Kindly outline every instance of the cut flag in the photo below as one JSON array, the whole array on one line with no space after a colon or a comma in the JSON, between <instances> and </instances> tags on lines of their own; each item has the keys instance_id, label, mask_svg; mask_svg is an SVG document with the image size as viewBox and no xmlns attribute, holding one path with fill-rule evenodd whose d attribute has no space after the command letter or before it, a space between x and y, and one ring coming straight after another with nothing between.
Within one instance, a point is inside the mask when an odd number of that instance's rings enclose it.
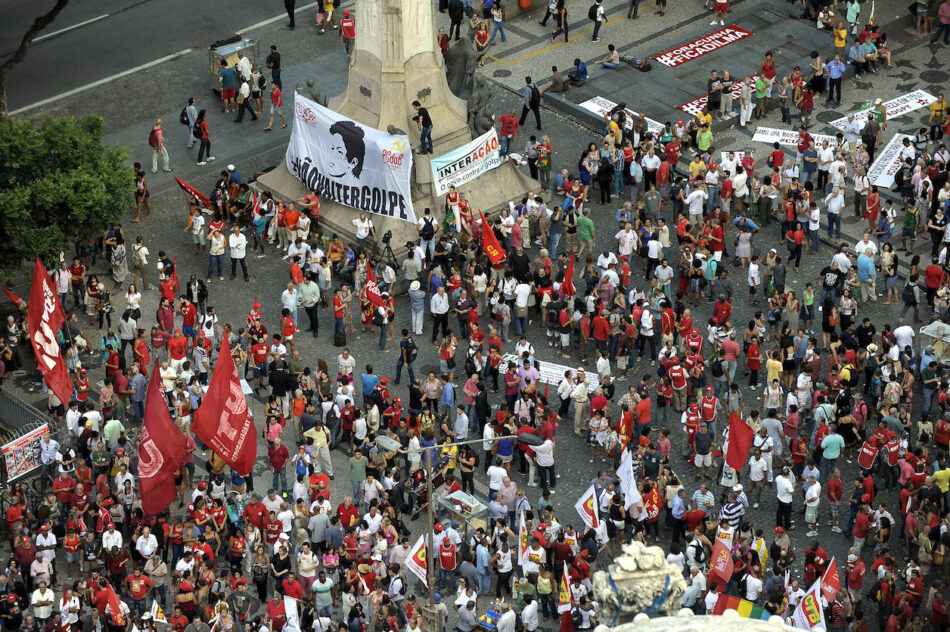
<instances>
[{"instance_id":1,"label":"cut flag","mask_svg":"<svg viewBox=\"0 0 950 632\"><path fill-rule=\"evenodd\" d=\"M738 415L732 412L730 419L728 445L728 450L726 456L726 464L738 472L741 471L748 458L752 445L754 437L754 430Z\"/></svg>"},{"instance_id":2,"label":"cut flag","mask_svg":"<svg viewBox=\"0 0 950 632\"><path fill-rule=\"evenodd\" d=\"M420 535L414 546L410 550L406 558L406 568L410 571L417 577L424 586L428 587L427 566L427 549L424 535Z\"/></svg>"},{"instance_id":3,"label":"cut flag","mask_svg":"<svg viewBox=\"0 0 950 632\"><path fill-rule=\"evenodd\" d=\"M529 537L525 518L525 514L522 510L520 514L519 537L518 541L519 545L519 565L523 567L527 564L529 552Z\"/></svg>"},{"instance_id":4,"label":"cut flag","mask_svg":"<svg viewBox=\"0 0 950 632\"><path fill-rule=\"evenodd\" d=\"M253 469L257 453L256 429L231 354L227 335L222 340L222 344L206 395L200 407L194 412L193 432L240 475L247 476Z\"/></svg>"},{"instance_id":5,"label":"cut flag","mask_svg":"<svg viewBox=\"0 0 950 632\"><path fill-rule=\"evenodd\" d=\"M11 300L19 309L23 309L27 305L25 301L10 290L6 285L1 285L2 289Z\"/></svg>"},{"instance_id":6,"label":"cut flag","mask_svg":"<svg viewBox=\"0 0 950 632\"><path fill-rule=\"evenodd\" d=\"M481 229L480 231L482 248L493 264L497 264L505 259L506 255L492 229L490 224L480 209L478 210L481 221Z\"/></svg>"},{"instance_id":7,"label":"cut flag","mask_svg":"<svg viewBox=\"0 0 950 632\"><path fill-rule=\"evenodd\" d=\"M822 595L828 603L834 603L838 592L841 588L841 584L835 558L833 555L825 571L820 578L821 584Z\"/></svg>"},{"instance_id":8,"label":"cut flag","mask_svg":"<svg viewBox=\"0 0 950 632\"><path fill-rule=\"evenodd\" d=\"M721 540L717 539L714 545L710 561L710 574L715 574L717 578L721 579L724 585L728 583L731 579L734 571L734 564L730 550Z\"/></svg>"},{"instance_id":9,"label":"cut flag","mask_svg":"<svg viewBox=\"0 0 950 632\"><path fill-rule=\"evenodd\" d=\"M599 524L599 512L598 503L594 486L590 485L586 492L581 496L575 504L575 508L587 527L590 529L596 529Z\"/></svg>"},{"instance_id":10,"label":"cut flag","mask_svg":"<svg viewBox=\"0 0 950 632\"><path fill-rule=\"evenodd\" d=\"M167 509L176 498L177 490L174 481L175 474L179 472L187 449L187 443L185 438L175 425L171 418L162 386L159 363L156 358L151 374L146 394L143 430L139 447L139 463L138 468L140 492L143 510L146 516L155 516Z\"/></svg>"},{"instance_id":11,"label":"cut flag","mask_svg":"<svg viewBox=\"0 0 950 632\"><path fill-rule=\"evenodd\" d=\"M366 265L366 286L367 298L372 305L376 307L381 307L384 305L382 297L371 265Z\"/></svg>"},{"instance_id":12,"label":"cut flag","mask_svg":"<svg viewBox=\"0 0 950 632\"><path fill-rule=\"evenodd\" d=\"M65 322L65 314L51 278L42 262L36 257L31 292L27 315L29 334L37 362L38 369L42 374L47 387L51 389L64 407L68 405L72 397L73 387L67 371L56 335Z\"/></svg>"},{"instance_id":13,"label":"cut flag","mask_svg":"<svg viewBox=\"0 0 950 632\"><path fill-rule=\"evenodd\" d=\"M185 194L195 199L200 206L204 209L210 209L212 206L212 202L200 191L186 182L174 175L175 180Z\"/></svg>"},{"instance_id":14,"label":"cut flag","mask_svg":"<svg viewBox=\"0 0 950 632\"><path fill-rule=\"evenodd\" d=\"M569 564L564 564L563 566L561 582L559 593L558 613L564 613L572 611L574 607L574 599L573 594L570 588L570 578L568 572L568 568Z\"/></svg>"},{"instance_id":15,"label":"cut flag","mask_svg":"<svg viewBox=\"0 0 950 632\"><path fill-rule=\"evenodd\" d=\"M819 627L827 630L821 600L822 599L820 586L821 580L816 580L799 602L791 617L793 626L805 630L811 630Z\"/></svg>"}]
</instances>

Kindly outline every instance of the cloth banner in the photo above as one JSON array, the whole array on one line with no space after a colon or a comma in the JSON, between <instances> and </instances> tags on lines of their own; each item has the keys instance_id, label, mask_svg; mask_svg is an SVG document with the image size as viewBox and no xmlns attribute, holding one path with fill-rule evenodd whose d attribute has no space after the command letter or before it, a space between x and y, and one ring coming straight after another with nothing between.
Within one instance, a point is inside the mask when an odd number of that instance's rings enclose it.
<instances>
[{"instance_id":1,"label":"cloth banner","mask_svg":"<svg viewBox=\"0 0 950 632\"><path fill-rule=\"evenodd\" d=\"M506 256L506 252L501 246L492 228L490 223L486 218L480 208L478 211L481 221L480 226L481 244L483 249L493 264L497 264L504 260Z\"/></svg>"},{"instance_id":2,"label":"cloth banner","mask_svg":"<svg viewBox=\"0 0 950 632\"><path fill-rule=\"evenodd\" d=\"M621 461L616 473L620 481L621 490L624 496L624 508L627 509L636 504L642 502L642 497L637 487L635 474L632 461L632 452L628 450L624 449Z\"/></svg>"},{"instance_id":3,"label":"cloth banner","mask_svg":"<svg viewBox=\"0 0 950 632\"><path fill-rule=\"evenodd\" d=\"M726 457L726 464L738 472L742 470L743 466L747 460L751 449L754 437L754 431L743 419L734 413L732 413L730 418L729 435L729 445Z\"/></svg>"},{"instance_id":4,"label":"cloth banner","mask_svg":"<svg viewBox=\"0 0 950 632\"><path fill-rule=\"evenodd\" d=\"M447 194L451 186L458 187L501 165L501 159L499 151L499 142L496 129L492 129L459 148L431 160L430 164L434 185L434 195L438 197Z\"/></svg>"},{"instance_id":5,"label":"cloth banner","mask_svg":"<svg viewBox=\"0 0 950 632\"><path fill-rule=\"evenodd\" d=\"M146 516L154 516L168 508L178 495L174 480L174 476L180 469L185 456L187 441L172 421L168 408L162 384L161 372L158 359L156 359L153 367L146 394L143 430L139 447L139 462L138 466L139 482L143 510Z\"/></svg>"},{"instance_id":6,"label":"cloth banner","mask_svg":"<svg viewBox=\"0 0 950 632\"><path fill-rule=\"evenodd\" d=\"M780 145L788 145L797 148L799 136L797 130L762 127L757 127L751 139L755 142L765 143L771 146L775 142L779 142ZM818 148L823 141L827 141L830 147L836 146L837 140L834 135L810 134Z\"/></svg>"},{"instance_id":7,"label":"cloth banner","mask_svg":"<svg viewBox=\"0 0 950 632\"><path fill-rule=\"evenodd\" d=\"M371 265L366 265L366 287L367 297L370 303L376 307L382 307L384 303Z\"/></svg>"},{"instance_id":8,"label":"cloth banner","mask_svg":"<svg viewBox=\"0 0 950 632\"><path fill-rule=\"evenodd\" d=\"M297 599L284 594L283 599L285 611L286 622L283 631L291 630L300 631L300 620L298 608Z\"/></svg>"},{"instance_id":9,"label":"cloth banner","mask_svg":"<svg viewBox=\"0 0 950 632\"><path fill-rule=\"evenodd\" d=\"M56 335L65 322L65 314L55 287L43 263L36 257L27 317L30 339L34 351L38 369L42 374L47 387L53 391L64 407L69 405L73 393L73 389Z\"/></svg>"},{"instance_id":10,"label":"cloth banner","mask_svg":"<svg viewBox=\"0 0 950 632\"><path fill-rule=\"evenodd\" d=\"M810 587L805 596L801 599L791 617L793 626L802 629L809 630L819 627L827 630L821 600L821 580L819 579Z\"/></svg>"},{"instance_id":11,"label":"cloth banner","mask_svg":"<svg viewBox=\"0 0 950 632\"><path fill-rule=\"evenodd\" d=\"M312 191L316 191L321 200L329 200L361 211L414 223L416 219L412 205L410 182L412 170L412 155L409 138L405 135L395 135L360 124L295 93L295 106L293 128L286 155L286 168Z\"/></svg>"},{"instance_id":12,"label":"cloth banner","mask_svg":"<svg viewBox=\"0 0 950 632\"><path fill-rule=\"evenodd\" d=\"M887 144L877 154L867 173L867 177L873 185L884 188L890 188L894 183L896 175L900 169L902 164L900 153L903 148L903 138L913 138L905 134L895 134Z\"/></svg>"},{"instance_id":13,"label":"cloth banner","mask_svg":"<svg viewBox=\"0 0 950 632\"><path fill-rule=\"evenodd\" d=\"M575 508L587 527L590 529L596 529L599 524L599 512L598 503L594 486L590 485L586 492L581 496L575 504Z\"/></svg>"},{"instance_id":14,"label":"cloth banner","mask_svg":"<svg viewBox=\"0 0 950 632\"><path fill-rule=\"evenodd\" d=\"M761 606L757 605L750 601L729 595L720 593L712 613L714 615L721 615L727 610L734 610L738 613L740 617L759 620L767 621L772 615Z\"/></svg>"},{"instance_id":15,"label":"cloth banner","mask_svg":"<svg viewBox=\"0 0 950 632\"><path fill-rule=\"evenodd\" d=\"M882 104L886 111L886 116L888 121L921 108L927 108L937 98L923 90L918 89L883 102ZM868 100L859 111L854 112L856 121L863 125L874 112L874 104ZM847 119L847 115L830 122L831 125L843 131Z\"/></svg>"},{"instance_id":16,"label":"cloth banner","mask_svg":"<svg viewBox=\"0 0 950 632\"><path fill-rule=\"evenodd\" d=\"M424 536L420 535L418 539L407 555L405 564L408 570L416 576L424 586L428 586L427 569L427 549Z\"/></svg>"},{"instance_id":17,"label":"cloth banner","mask_svg":"<svg viewBox=\"0 0 950 632\"><path fill-rule=\"evenodd\" d=\"M731 551L721 540L717 539L714 545L710 562L710 572L715 574L726 583L730 581L734 572L734 564Z\"/></svg>"},{"instance_id":18,"label":"cloth banner","mask_svg":"<svg viewBox=\"0 0 950 632\"><path fill-rule=\"evenodd\" d=\"M528 560L529 542L529 536L526 524L525 516L525 512L521 511L520 513L519 536L518 543L519 541L519 565L523 567L527 564Z\"/></svg>"},{"instance_id":19,"label":"cloth banner","mask_svg":"<svg viewBox=\"0 0 950 632\"><path fill-rule=\"evenodd\" d=\"M841 587L839 575L834 555L821 578L822 595L828 603L834 603L837 593Z\"/></svg>"}]
</instances>

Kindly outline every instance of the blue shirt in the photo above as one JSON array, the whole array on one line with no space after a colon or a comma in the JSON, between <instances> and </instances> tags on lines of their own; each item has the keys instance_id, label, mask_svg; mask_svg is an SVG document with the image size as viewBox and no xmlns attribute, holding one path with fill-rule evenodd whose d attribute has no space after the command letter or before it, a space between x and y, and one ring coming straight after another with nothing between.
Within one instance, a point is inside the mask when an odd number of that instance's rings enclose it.
<instances>
[{"instance_id":1,"label":"blue shirt","mask_svg":"<svg viewBox=\"0 0 950 632\"><path fill-rule=\"evenodd\" d=\"M379 379L376 375L363 373L365 374L361 374L362 393L365 398L371 395L374 389L379 382Z\"/></svg>"},{"instance_id":2,"label":"blue shirt","mask_svg":"<svg viewBox=\"0 0 950 632\"><path fill-rule=\"evenodd\" d=\"M566 181L564 176L559 172L553 179L554 191L563 191Z\"/></svg>"},{"instance_id":3,"label":"blue shirt","mask_svg":"<svg viewBox=\"0 0 950 632\"><path fill-rule=\"evenodd\" d=\"M845 71L845 66L841 61L833 60L827 64L827 68L831 79L838 79L842 77Z\"/></svg>"},{"instance_id":4,"label":"blue shirt","mask_svg":"<svg viewBox=\"0 0 950 632\"><path fill-rule=\"evenodd\" d=\"M745 224L744 228L740 226L740 220L742 219L741 217L733 220L733 224L743 232L752 232L757 231L759 227L750 219L746 217L745 220Z\"/></svg>"},{"instance_id":5,"label":"blue shirt","mask_svg":"<svg viewBox=\"0 0 950 632\"><path fill-rule=\"evenodd\" d=\"M813 172L817 170L818 164L817 162L811 162L807 160L804 160L806 158L818 158L818 153L816 149L807 149L802 153L803 159L803 172Z\"/></svg>"},{"instance_id":6,"label":"blue shirt","mask_svg":"<svg viewBox=\"0 0 950 632\"><path fill-rule=\"evenodd\" d=\"M490 569L489 564L491 559L491 555L487 546L479 544L476 548L476 563L479 574L488 574Z\"/></svg>"},{"instance_id":7,"label":"blue shirt","mask_svg":"<svg viewBox=\"0 0 950 632\"><path fill-rule=\"evenodd\" d=\"M630 176L636 181L638 185L642 182L643 178L643 171L641 165L635 160L631 162L630 172Z\"/></svg>"},{"instance_id":8,"label":"blue shirt","mask_svg":"<svg viewBox=\"0 0 950 632\"><path fill-rule=\"evenodd\" d=\"M450 383L446 383L443 387L440 403L441 406L447 406L451 409L455 407L454 386Z\"/></svg>"},{"instance_id":9,"label":"blue shirt","mask_svg":"<svg viewBox=\"0 0 950 632\"><path fill-rule=\"evenodd\" d=\"M633 222L633 211L632 209L628 211L625 207L621 207L616 213L615 218L618 223Z\"/></svg>"},{"instance_id":10,"label":"blue shirt","mask_svg":"<svg viewBox=\"0 0 950 632\"><path fill-rule=\"evenodd\" d=\"M854 61L862 62L865 61L864 48L858 44L856 42L851 48L849 52L849 58Z\"/></svg>"},{"instance_id":11,"label":"blue shirt","mask_svg":"<svg viewBox=\"0 0 950 632\"><path fill-rule=\"evenodd\" d=\"M875 277L875 266L872 258L863 253L857 257L857 270L858 276L861 281L868 281Z\"/></svg>"},{"instance_id":12,"label":"blue shirt","mask_svg":"<svg viewBox=\"0 0 950 632\"><path fill-rule=\"evenodd\" d=\"M221 85L222 89L232 89L235 87L236 79L236 69L233 67L227 67L218 72L222 80Z\"/></svg>"},{"instance_id":13,"label":"blue shirt","mask_svg":"<svg viewBox=\"0 0 950 632\"><path fill-rule=\"evenodd\" d=\"M685 503L683 499L679 495L675 495L671 502L672 516L677 519L682 518L682 517L686 510Z\"/></svg>"},{"instance_id":14,"label":"blue shirt","mask_svg":"<svg viewBox=\"0 0 950 632\"><path fill-rule=\"evenodd\" d=\"M581 79L585 79L589 77L589 74L586 65L581 60L575 68L577 74Z\"/></svg>"}]
</instances>

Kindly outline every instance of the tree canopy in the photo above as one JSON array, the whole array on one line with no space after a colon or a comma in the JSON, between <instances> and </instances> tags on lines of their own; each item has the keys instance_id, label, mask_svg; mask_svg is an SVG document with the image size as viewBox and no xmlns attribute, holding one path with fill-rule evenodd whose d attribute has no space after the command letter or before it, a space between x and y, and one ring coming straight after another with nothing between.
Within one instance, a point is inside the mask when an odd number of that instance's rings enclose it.
<instances>
[{"instance_id":1,"label":"tree canopy","mask_svg":"<svg viewBox=\"0 0 950 632\"><path fill-rule=\"evenodd\" d=\"M8 119L0 124L0 244L0 270L9 275L22 263L38 256L46 262L56 261L59 251L71 252L76 243L102 236L109 227L119 221L133 203L134 176L131 168L125 165L128 154L127 147L103 145L104 122L101 116L90 115L78 120L72 117L46 118L37 124L29 120Z\"/></svg>"}]
</instances>

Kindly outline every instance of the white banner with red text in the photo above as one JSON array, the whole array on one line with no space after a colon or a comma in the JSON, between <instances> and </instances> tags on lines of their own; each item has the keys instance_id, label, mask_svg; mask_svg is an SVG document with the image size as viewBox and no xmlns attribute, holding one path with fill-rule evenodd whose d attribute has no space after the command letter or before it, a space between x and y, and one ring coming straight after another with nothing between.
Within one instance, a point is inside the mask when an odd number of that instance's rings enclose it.
<instances>
[{"instance_id":1,"label":"white banner with red text","mask_svg":"<svg viewBox=\"0 0 950 632\"><path fill-rule=\"evenodd\" d=\"M458 187L497 167L501 164L497 131L493 128L487 132L463 146L439 157L433 158L430 162L434 185L434 193L436 197L447 194L451 186Z\"/></svg>"}]
</instances>

